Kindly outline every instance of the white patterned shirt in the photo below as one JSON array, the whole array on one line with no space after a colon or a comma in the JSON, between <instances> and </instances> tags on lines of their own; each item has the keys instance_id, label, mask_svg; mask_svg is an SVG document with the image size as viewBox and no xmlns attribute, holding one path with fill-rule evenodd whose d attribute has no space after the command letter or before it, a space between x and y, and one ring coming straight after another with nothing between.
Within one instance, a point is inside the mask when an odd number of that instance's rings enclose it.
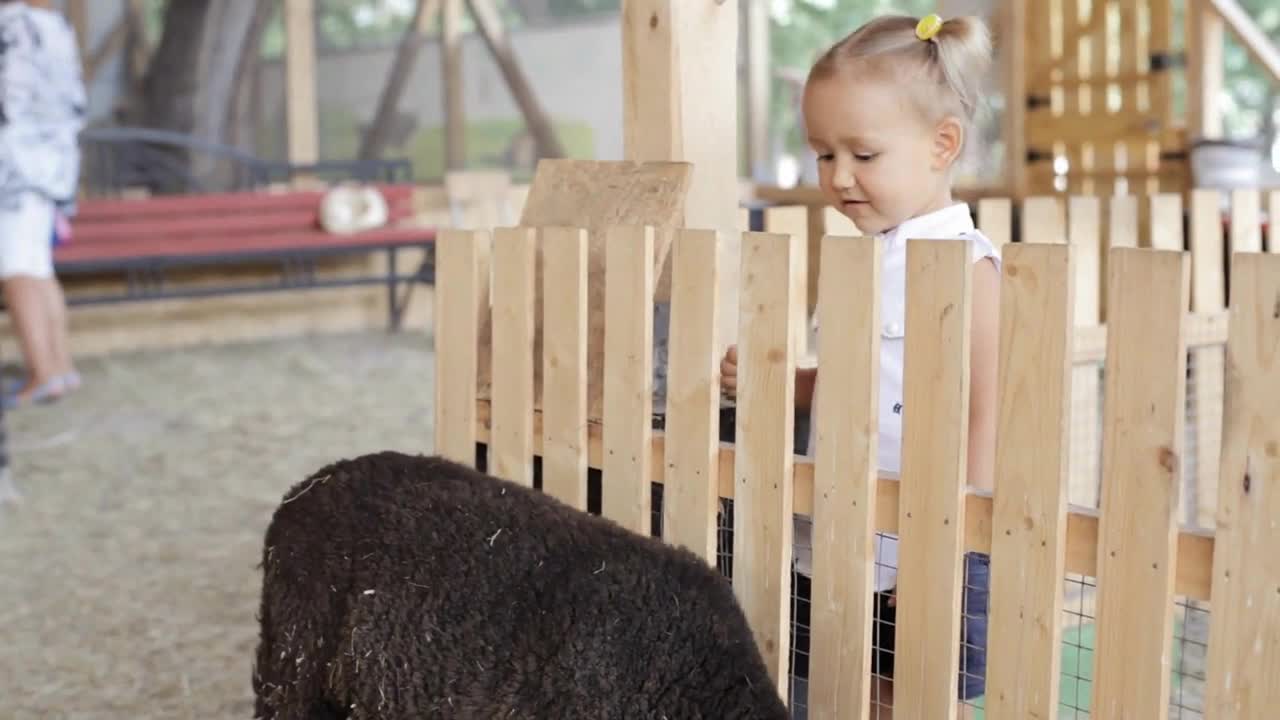
<instances>
[{"instance_id":1,"label":"white patterned shirt","mask_svg":"<svg viewBox=\"0 0 1280 720\"><path fill-rule=\"evenodd\" d=\"M61 206L67 214L74 205L78 181L80 160L78 134L84 125L86 113L86 95L74 30L61 14L20 3L0 4L0 203L14 203L20 193L30 191L40 193Z\"/></svg>"}]
</instances>

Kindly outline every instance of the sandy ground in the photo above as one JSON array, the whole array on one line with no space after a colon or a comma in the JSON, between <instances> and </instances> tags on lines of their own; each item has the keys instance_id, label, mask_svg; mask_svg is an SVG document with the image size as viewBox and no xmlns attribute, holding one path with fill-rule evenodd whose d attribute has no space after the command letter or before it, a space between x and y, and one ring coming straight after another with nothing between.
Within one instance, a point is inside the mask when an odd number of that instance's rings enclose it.
<instances>
[{"instance_id":1,"label":"sandy ground","mask_svg":"<svg viewBox=\"0 0 1280 720\"><path fill-rule=\"evenodd\" d=\"M119 356L81 363L87 386L56 405L13 412L7 416L13 477L25 500L0 511L0 718L249 718L252 710L249 680L255 643L261 540L271 513L288 487L331 460L377 450L430 451L433 371L430 338L418 332L394 336L378 331L362 334Z\"/></svg>"}]
</instances>

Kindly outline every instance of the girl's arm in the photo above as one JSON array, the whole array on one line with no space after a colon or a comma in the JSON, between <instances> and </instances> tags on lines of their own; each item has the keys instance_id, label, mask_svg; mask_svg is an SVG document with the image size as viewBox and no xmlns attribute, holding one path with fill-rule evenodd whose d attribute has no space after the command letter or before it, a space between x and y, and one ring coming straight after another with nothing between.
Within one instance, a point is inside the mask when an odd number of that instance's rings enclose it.
<instances>
[{"instance_id":1,"label":"girl's arm","mask_svg":"<svg viewBox=\"0 0 1280 720\"><path fill-rule=\"evenodd\" d=\"M993 490L996 423L996 395L999 336L999 309L1000 273L993 262L985 259L976 263L973 270L972 303L969 422L967 482L970 486L989 491Z\"/></svg>"}]
</instances>

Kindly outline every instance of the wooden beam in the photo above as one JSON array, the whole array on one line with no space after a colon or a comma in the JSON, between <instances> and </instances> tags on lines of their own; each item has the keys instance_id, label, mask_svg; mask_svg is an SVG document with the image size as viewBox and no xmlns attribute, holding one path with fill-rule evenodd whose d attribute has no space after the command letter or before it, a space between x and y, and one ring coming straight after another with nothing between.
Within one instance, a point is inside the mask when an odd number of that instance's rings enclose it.
<instances>
[{"instance_id":1,"label":"wooden beam","mask_svg":"<svg viewBox=\"0 0 1280 720\"><path fill-rule=\"evenodd\" d=\"M1220 19L1246 49L1252 59L1271 77L1273 82L1280 83L1280 52L1250 16L1240 5L1237 0L1207 0L1208 9Z\"/></svg>"},{"instance_id":2,"label":"wooden beam","mask_svg":"<svg viewBox=\"0 0 1280 720\"><path fill-rule=\"evenodd\" d=\"M460 170L466 167L466 124L463 65L462 0L444 0L441 29L441 44L445 118L445 157L447 170Z\"/></svg>"},{"instance_id":3,"label":"wooden beam","mask_svg":"<svg viewBox=\"0 0 1280 720\"><path fill-rule=\"evenodd\" d=\"M1182 527L1178 534L1176 593L1192 600L1208 600L1210 596L1215 536L1211 531ZM1096 577L1098 563L1099 509L1069 505L1067 520L1066 573ZM964 547L966 551L991 553L994 504L992 493L967 488L964 515ZM899 532L900 481L891 477L881 477L877 479L875 523L876 532L894 534ZM793 513L810 517L813 511L815 465L811 459L797 457L794 466ZM720 442L717 456L718 496L730 499L735 498L735 445ZM652 482L665 485L665 433L654 431L652 441ZM601 423L591 422L588 428L588 463L591 468L601 469L604 455ZM481 399L477 404L476 442L490 443L491 404ZM542 414L535 410L532 453L542 454Z\"/></svg>"},{"instance_id":4,"label":"wooden beam","mask_svg":"<svg viewBox=\"0 0 1280 720\"><path fill-rule=\"evenodd\" d=\"M719 264L721 275L717 325L721 349L734 341L738 328L738 284L741 235L738 225L738 99L737 94L738 0L624 0L622 30L625 159L633 161L690 161L694 171L687 197L684 226L693 229L715 230L721 233ZM666 297L671 275L666 270L658 280L657 297Z\"/></svg>"},{"instance_id":5,"label":"wooden beam","mask_svg":"<svg viewBox=\"0 0 1280 720\"><path fill-rule=\"evenodd\" d=\"M314 0L290 0L284 4L286 39L285 65L286 83L286 107L289 162L297 164L315 163L318 159L319 150L316 78L315 29Z\"/></svg>"},{"instance_id":6,"label":"wooden beam","mask_svg":"<svg viewBox=\"0 0 1280 720\"><path fill-rule=\"evenodd\" d=\"M514 100L520 108L529 129L539 149L539 157L565 157L566 153L556 134L549 118L539 103L516 58L513 47L493 0L465 0L478 29L506 81Z\"/></svg>"},{"instance_id":7,"label":"wooden beam","mask_svg":"<svg viewBox=\"0 0 1280 720\"><path fill-rule=\"evenodd\" d=\"M419 53L426 40L426 32L431 22L439 13L441 0L418 0L411 23L402 36L391 68L380 96L379 103L368 129L364 135L359 154L360 158L371 159L379 157L385 145L401 97L418 59Z\"/></svg>"}]
</instances>

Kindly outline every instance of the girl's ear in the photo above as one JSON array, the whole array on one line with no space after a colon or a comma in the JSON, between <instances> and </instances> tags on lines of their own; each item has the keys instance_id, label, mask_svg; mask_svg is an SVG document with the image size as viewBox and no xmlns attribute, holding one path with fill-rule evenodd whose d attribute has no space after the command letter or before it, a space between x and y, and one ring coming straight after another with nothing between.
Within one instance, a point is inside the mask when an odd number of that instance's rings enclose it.
<instances>
[{"instance_id":1,"label":"girl's ear","mask_svg":"<svg viewBox=\"0 0 1280 720\"><path fill-rule=\"evenodd\" d=\"M948 169L959 156L964 141L964 128L958 119L953 116L947 116L935 127L933 149L933 170L942 171Z\"/></svg>"}]
</instances>

